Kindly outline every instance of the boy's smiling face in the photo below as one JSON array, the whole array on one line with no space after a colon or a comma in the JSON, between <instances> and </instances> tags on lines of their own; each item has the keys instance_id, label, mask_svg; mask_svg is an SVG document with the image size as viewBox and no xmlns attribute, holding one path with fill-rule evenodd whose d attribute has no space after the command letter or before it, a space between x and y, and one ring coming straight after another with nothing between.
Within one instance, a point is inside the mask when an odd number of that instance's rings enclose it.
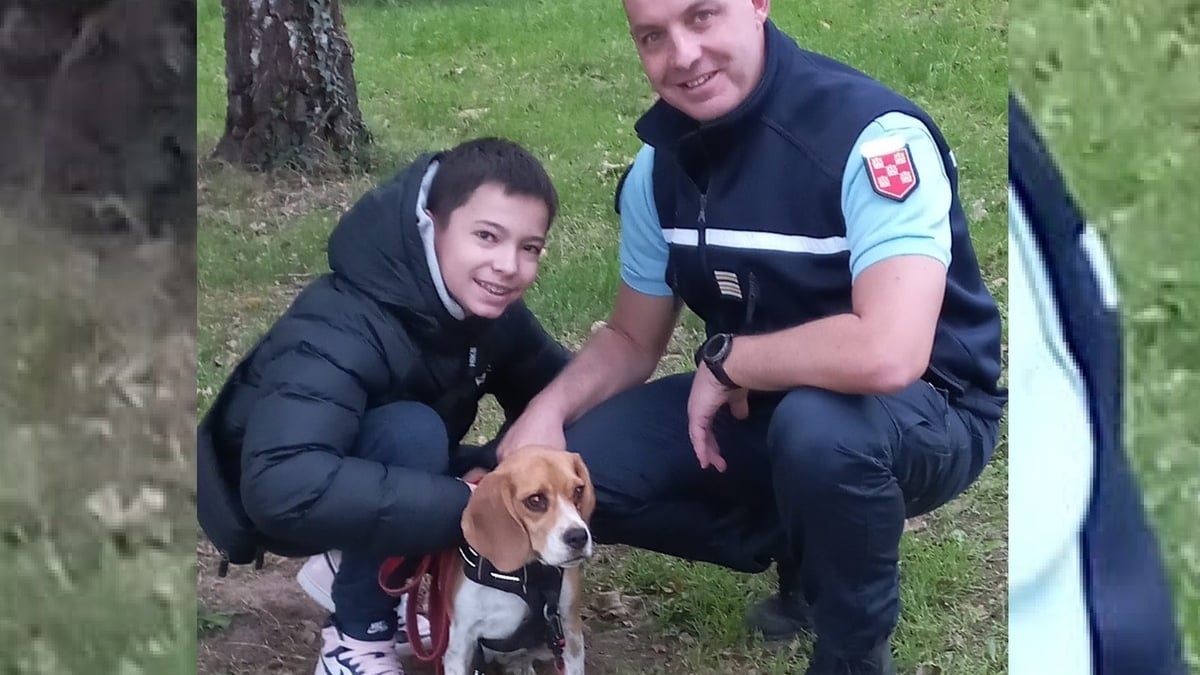
<instances>
[{"instance_id":1,"label":"boy's smiling face","mask_svg":"<svg viewBox=\"0 0 1200 675\"><path fill-rule=\"evenodd\" d=\"M506 194L502 185L489 182L480 186L463 205L451 212L445 222L435 222L434 248L447 290L468 315L495 319L512 303L520 298L535 281L549 223L549 208L540 198L526 195Z\"/></svg>"}]
</instances>

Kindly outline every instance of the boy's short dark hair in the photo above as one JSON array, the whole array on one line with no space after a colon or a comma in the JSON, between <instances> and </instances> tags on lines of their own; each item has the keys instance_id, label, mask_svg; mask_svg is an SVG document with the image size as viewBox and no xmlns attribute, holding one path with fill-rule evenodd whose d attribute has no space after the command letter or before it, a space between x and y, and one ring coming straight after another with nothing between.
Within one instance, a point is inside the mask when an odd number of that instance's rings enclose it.
<instances>
[{"instance_id":1,"label":"boy's short dark hair","mask_svg":"<svg viewBox=\"0 0 1200 675\"><path fill-rule=\"evenodd\" d=\"M444 154L439 161L439 167L430 187L426 206L437 222L444 223L448 215L465 203L483 183L496 183L502 186L507 194L527 196L540 199L546 204L548 211L547 227L554 221L558 206L558 195L544 166L530 153L514 142L494 137L487 137L464 142Z\"/></svg>"}]
</instances>

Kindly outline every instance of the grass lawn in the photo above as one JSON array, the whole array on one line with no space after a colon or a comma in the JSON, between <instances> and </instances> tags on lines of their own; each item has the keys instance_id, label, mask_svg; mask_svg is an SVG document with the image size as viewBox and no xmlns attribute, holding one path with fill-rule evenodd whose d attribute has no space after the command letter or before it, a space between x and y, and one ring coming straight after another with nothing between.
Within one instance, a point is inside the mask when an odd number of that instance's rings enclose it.
<instances>
[{"instance_id":1,"label":"grass lawn","mask_svg":"<svg viewBox=\"0 0 1200 675\"><path fill-rule=\"evenodd\" d=\"M163 249L147 248L132 255L116 254L105 262L54 233L31 233L4 216L0 219L0 355L0 672L17 675L44 673L182 673L193 671L196 656L194 466L184 449L194 430L192 311L159 295L176 262Z\"/></svg>"},{"instance_id":2,"label":"grass lawn","mask_svg":"<svg viewBox=\"0 0 1200 675\"><path fill-rule=\"evenodd\" d=\"M208 405L235 360L272 321L306 280L326 270L324 243L337 217L359 194L417 153L488 133L522 141L545 161L562 197L561 217L551 234L546 263L528 302L550 330L570 345L578 344L594 321L606 317L618 282L617 221L611 203L618 173L640 147L631 126L653 99L630 42L620 2L584 0L408 3L362 1L344 4L362 108L383 160L378 174L321 182L290 176L261 177L211 165L202 168L199 253L198 392L201 409ZM772 18L805 46L850 63L906 94L930 111L954 146L961 177L961 192L989 284L1004 308L1007 271L1005 223L1007 42L1008 2L919 3L883 0L876 2L775 3ZM915 526L902 544L903 614L894 643L902 672L929 664L959 675L1006 673L1006 455L1002 444L995 461L967 495ZM810 645L767 648L745 635L741 618L747 603L770 592L774 575L747 576L651 554L613 548L588 570L589 585L596 597L635 596L653 628L624 655L594 672L791 673L803 671ZM223 22L219 0L199 0L199 141L202 149L213 148L223 129L225 106ZM662 370L678 369L697 342L697 323L692 316L682 325ZM497 424L492 413L477 425L481 435Z\"/></svg>"},{"instance_id":3,"label":"grass lawn","mask_svg":"<svg viewBox=\"0 0 1200 675\"><path fill-rule=\"evenodd\" d=\"M1174 0L1148 5L1128 0L1101 3L1020 3L1013 16L1011 50L1014 87L1025 97L1086 211L1109 240L1123 298L1128 356L1128 442L1153 521L1160 534L1176 592L1177 606L1192 671L1200 674L1200 538L1196 537L1200 508L1200 422L1191 408L1200 392L1200 244L1195 237L1200 205L1193 192L1200 159L1200 14L1194 3Z\"/></svg>"}]
</instances>

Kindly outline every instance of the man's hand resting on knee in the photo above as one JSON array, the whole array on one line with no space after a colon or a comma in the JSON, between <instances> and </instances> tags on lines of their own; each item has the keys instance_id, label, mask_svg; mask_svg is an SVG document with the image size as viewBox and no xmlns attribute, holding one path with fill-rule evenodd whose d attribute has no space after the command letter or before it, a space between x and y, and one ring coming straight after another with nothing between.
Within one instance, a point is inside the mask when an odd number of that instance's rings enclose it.
<instances>
[{"instance_id":1,"label":"man's hand resting on knee","mask_svg":"<svg viewBox=\"0 0 1200 675\"><path fill-rule=\"evenodd\" d=\"M748 415L748 390L744 388L731 389L720 383L704 363L700 363L693 380L688 402L689 436L702 469L713 465L719 472L725 472L727 465L721 454L712 429L713 419L722 406L728 405L733 416L738 419L745 419Z\"/></svg>"}]
</instances>

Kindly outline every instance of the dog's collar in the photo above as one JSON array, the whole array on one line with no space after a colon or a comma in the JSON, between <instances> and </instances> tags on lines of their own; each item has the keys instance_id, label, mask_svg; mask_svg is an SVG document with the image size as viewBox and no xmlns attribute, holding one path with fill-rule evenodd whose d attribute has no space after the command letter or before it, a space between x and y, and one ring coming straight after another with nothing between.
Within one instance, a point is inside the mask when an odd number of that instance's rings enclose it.
<instances>
[{"instance_id":1,"label":"dog's collar","mask_svg":"<svg viewBox=\"0 0 1200 675\"><path fill-rule=\"evenodd\" d=\"M554 587L556 597L562 581L562 569L536 561L532 562L512 573L505 573L500 571L486 558L468 544L464 544L459 547L459 553L463 560L464 575L469 579L486 586L518 595L529 601L532 591Z\"/></svg>"}]
</instances>

